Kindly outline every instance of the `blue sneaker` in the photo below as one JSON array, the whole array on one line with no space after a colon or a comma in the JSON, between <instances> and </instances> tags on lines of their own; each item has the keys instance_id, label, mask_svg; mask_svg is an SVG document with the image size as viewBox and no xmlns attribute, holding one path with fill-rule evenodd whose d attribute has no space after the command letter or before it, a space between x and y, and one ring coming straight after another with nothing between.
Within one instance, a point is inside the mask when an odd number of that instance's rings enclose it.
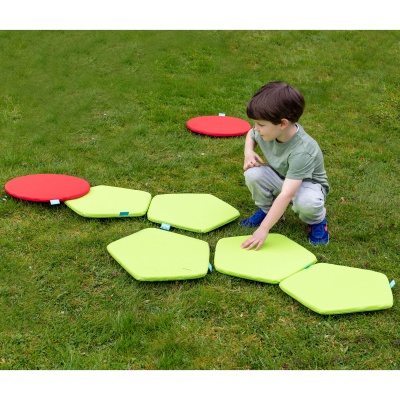
<instances>
[{"instance_id":1,"label":"blue sneaker","mask_svg":"<svg viewBox=\"0 0 400 400\"><path fill-rule=\"evenodd\" d=\"M309 225L308 227L309 237L309 242L314 245L324 245L328 243L329 241L329 237L327 224L327 220L325 218L321 223L313 225Z\"/></svg>"},{"instance_id":2,"label":"blue sneaker","mask_svg":"<svg viewBox=\"0 0 400 400\"><path fill-rule=\"evenodd\" d=\"M264 218L265 218L266 214L263 210L259 208L255 214L250 217L239 222L240 224L243 228L252 227L256 227L260 225Z\"/></svg>"}]
</instances>

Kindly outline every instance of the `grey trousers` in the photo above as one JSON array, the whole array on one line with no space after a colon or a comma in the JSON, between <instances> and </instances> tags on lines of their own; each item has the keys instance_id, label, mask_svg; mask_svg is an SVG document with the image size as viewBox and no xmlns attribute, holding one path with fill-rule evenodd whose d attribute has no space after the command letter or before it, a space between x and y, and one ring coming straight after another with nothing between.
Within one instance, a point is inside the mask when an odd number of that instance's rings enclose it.
<instances>
[{"instance_id":1,"label":"grey trousers","mask_svg":"<svg viewBox=\"0 0 400 400\"><path fill-rule=\"evenodd\" d=\"M274 201L276 197L280 194L284 180L273 170L269 166L251 167L244 173L246 184L252 194L252 198L257 206L267 213ZM302 221L310 225L317 224L323 221L326 215L325 202L325 193L321 184L309 182L303 182L293 198L291 202L293 211L297 214Z\"/></svg>"}]
</instances>

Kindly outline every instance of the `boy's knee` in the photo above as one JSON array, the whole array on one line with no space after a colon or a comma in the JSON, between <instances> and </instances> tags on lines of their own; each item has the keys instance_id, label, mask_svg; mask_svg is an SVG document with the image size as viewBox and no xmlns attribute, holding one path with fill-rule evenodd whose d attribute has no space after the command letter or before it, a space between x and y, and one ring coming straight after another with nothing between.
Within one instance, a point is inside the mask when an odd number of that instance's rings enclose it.
<instances>
[{"instance_id":1,"label":"boy's knee","mask_svg":"<svg viewBox=\"0 0 400 400\"><path fill-rule=\"evenodd\" d=\"M261 168L259 167L254 167L247 169L244 173L244 178L245 176L246 183L251 183L255 182L259 180L261 175Z\"/></svg>"},{"instance_id":2,"label":"boy's knee","mask_svg":"<svg viewBox=\"0 0 400 400\"><path fill-rule=\"evenodd\" d=\"M322 208L323 209L324 208L324 204L325 204L324 200L321 196L321 198L299 197L293 203L293 208L298 212L300 212L308 215L312 215L319 214Z\"/></svg>"}]
</instances>

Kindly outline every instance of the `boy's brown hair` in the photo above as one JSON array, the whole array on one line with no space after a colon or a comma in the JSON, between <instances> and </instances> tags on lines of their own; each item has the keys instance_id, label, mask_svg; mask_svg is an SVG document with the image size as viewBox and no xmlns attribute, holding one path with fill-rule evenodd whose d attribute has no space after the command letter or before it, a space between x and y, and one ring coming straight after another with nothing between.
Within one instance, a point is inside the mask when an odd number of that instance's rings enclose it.
<instances>
[{"instance_id":1,"label":"boy's brown hair","mask_svg":"<svg viewBox=\"0 0 400 400\"><path fill-rule=\"evenodd\" d=\"M269 121L276 125L284 118L292 122L297 122L303 113L305 106L305 101L303 96L297 88L293 87L282 81L278 81L274 82L271 82L265 85L254 94L247 105L247 116L254 120L262 120Z\"/></svg>"}]
</instances>

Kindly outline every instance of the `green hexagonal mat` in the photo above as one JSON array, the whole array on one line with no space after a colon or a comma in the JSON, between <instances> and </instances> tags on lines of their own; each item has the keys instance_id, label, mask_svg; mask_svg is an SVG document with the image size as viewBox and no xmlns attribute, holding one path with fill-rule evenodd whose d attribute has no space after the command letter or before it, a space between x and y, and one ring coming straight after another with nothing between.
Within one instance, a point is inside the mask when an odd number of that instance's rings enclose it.
<instances>
[{"instance_id":1,"label":"green hexagonal mat","mask_svg":"<svg viewBox=\"0 0 400 400\"><path fill-rule=\"evenodd\" d=\"M133 234L113 242L106 247L110 254L126 271L136 279L142 281L163 281L192 279L204 277L208 273L210 252L208 243L202 240L155 228L147 228Z\"/></svg>"},{"instance_id":2,"label":"green hexagonal mat","mask_svg":"<svg viewBox=\"0 0 400 400\"><path fill-rule=\"evenodd\" d=\"M324 263L317 263L302 271L293 275L282 281L279 285L282 290L305 306L318 313L323 314L338 314L389 309L393 304L393 294L388 279L384 274L374 271Z\"/></svg>"},{"instance_id":3,"label":"green hexagonal mat","mask_svg":"<svg viewBox=\"0 0 400 400\"><path fill-rule=\"evenodd\" d=\"M90 187L89 191L85 196L72 200L65 201L66 205L78 214L85 217L94 218L136 217L145 215L151 202L151 194L147 192L125 188L102 185Z\"/></svg>"},{"instance_id":4,"label":"green hexagonal mat","mask_svg":"<svg viewBox=\"0 0 400 400\"><path fill-rule=\"evenodd\" d=\"M205 233L229 223L236 219L241 214L235 208L215 196L209 194L184 193L180 194L170 194L156 195L152 200L146 217L152 222L169 224L171 226L185 230L201 233Z\"/></svg>"},{"instance_id":5,"label":"green hexagonal mat","mask_svg":"<svg viewBox=\"0 0 400 400\"><path fill-rule=\"evenodd\" d=\"M270 233L263 245L259 250L249 250L241 248L241 243L250 236L239 236L220 239L216 245L214 261L214 266L216 270L222 273L233 276L261 282L276 284L293 274L318 261L315 255L300 245L283 235L274 233Z\"/></svg>"}]
</instances>

